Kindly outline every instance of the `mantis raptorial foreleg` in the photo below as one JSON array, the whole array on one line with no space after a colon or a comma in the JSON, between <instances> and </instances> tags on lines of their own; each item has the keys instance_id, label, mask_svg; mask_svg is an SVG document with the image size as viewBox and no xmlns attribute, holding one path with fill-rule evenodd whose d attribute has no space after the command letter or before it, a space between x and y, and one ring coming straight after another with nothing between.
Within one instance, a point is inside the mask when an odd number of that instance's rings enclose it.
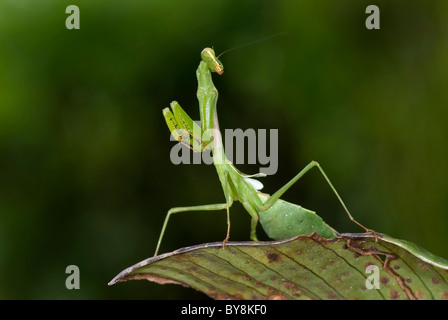
<instances>
[{"instance_id":1,"label":"mantis raptorial foreleg","mask_svg":"<svg viewBox=\"0 0 448 320\"><path fill-rule=\"evenodd\" d=\"M163 112L166 122L174 138L179 142L196 152L202 152L208 149L211 149L212 145L210 139L204 141L204 133L201 127L195 123L181 107L176 101L172 101L169 108L165 108Z\"/></svg>"}]
</instances>

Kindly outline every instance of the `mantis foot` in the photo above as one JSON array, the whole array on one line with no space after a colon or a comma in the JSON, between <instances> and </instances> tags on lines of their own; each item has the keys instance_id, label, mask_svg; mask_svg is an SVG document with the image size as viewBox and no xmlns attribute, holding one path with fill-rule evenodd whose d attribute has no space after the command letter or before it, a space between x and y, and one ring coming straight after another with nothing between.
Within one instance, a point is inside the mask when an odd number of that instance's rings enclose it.
<instances>
[{"instance_id":1,"label":"mantis foot","mask_svg":"<svg viewBox=\"0 0 448 320\"><path fill-rule=\"evenodd\" d=\"M368 233L372 234L374 236L375 242L378 242L378 236L377 232L372 229L370 229L364 226L351 217L351 214L350 217L352 221L353 222L359 226L363 229Z\"/></svg>"},{"instance_id":2,"label":"mantis foot","mask_svg":"<svg viewBox=\"0 0 448 320\"><path fill-rule=\"evenodd\" d=\"M222 249L225 249L227 243L229 239L229 236L225 236L227 237L223 240L222 245Z\"/></svg>"},{"instance_id":3,"label":"mantis foot","mask_svg":"<svg viewBox=\"0 0 448 320\"><path fill-rule=\"evenodd\" d=\"M374 236L375 242L378 242L378 236L377 232L371 229L366 228L365 231L368 233L372 234Z\"/></svg>"}]
</instances>

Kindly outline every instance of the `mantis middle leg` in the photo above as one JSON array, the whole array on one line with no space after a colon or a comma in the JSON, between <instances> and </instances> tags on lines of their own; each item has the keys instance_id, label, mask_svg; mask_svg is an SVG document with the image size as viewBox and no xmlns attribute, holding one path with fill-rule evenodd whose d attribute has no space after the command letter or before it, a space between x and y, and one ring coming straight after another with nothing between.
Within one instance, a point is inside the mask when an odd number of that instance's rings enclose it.
<instances>
[{"instance_id":1,"label":"mantis middle leg","mask_svg":"<svg viewBox=\"0 0 448 320\"><path fill-rule=\"evenodd\" d=\"M176 207L169 210L165 218L165 219L159 238L156 249L154 255L155 256L157 255L167 226L170 216L175 213L185 212L200 211L215 211L227 209L227 212L229 207L227 203L220 203L220 204L198 205L198 206ZM229 227L228 225L227 239L228 239Z\"/></svg>"}]
</instances>

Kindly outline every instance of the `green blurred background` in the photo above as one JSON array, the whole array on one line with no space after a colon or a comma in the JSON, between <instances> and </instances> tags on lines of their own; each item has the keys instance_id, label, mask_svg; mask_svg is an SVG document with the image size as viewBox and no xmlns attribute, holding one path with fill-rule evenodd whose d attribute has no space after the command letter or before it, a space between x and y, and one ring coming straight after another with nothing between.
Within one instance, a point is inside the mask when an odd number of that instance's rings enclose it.
<instances>
[{"instance_id":1,"label":"green blurred background","mask_svg":"<svg viewBox=\"0 0 448 320\"><path fill-rule=\"evenodd\" d=\"M64 1L1 0L0 5L0 299L203 299L205 295L179 286L138 281L106 286L119 271L152 255L165 214L170 207L223 202L223 194L213 165L172 165L169 155L173 144L160 111L176 98L193 118L198 119L195 73L203 47L213 46L217 53L282 31L287 34L227 53L221 59L226 68L223 77L213 76L220 95L218 106L221 128L279 129L279 168L276 175L264 178L265 192L274 192L313 159L320 162L357 219L374 230L414 242L448 259L448 173L445 167L448 150L448 44L447 1L331 1L190 0ZM180 214L171 220L161 252L204 242L222 241L226 231L225 212ZM307 175L283 197L318 212L330 225L343 232L363 231L351 223L317 170ZM248 240L250 218L238 203L231 208L232 225L231 240ZM81 290L65 289L65 267L74 264L81 270ZM381 30L367 30L365 8L374 3L381 9ZM81 30L66 30L66 6L78 4L81 15ZM260 165L241 165L242 171L255 172ZM260 238L266 239L260 227Z\"/></svg>"}]
</instances>

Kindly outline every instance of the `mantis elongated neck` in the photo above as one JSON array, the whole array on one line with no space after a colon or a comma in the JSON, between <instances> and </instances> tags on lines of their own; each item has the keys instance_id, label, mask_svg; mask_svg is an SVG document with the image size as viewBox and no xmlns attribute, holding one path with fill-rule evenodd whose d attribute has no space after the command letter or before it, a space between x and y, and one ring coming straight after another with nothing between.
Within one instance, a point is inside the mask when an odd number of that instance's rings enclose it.
<instances>
[{"instance_id":1,"label":"mantis elongated neck","mask_svg":"<svg viewBox=\"0 0 448 320\"><path fill-rule=\"evenodd\" d=\"M200 107L200 113L201 127L203 134L202 140L206 141L212 137L213 137L213 155L215 164L224 164L226 161L224 149L221 136L217 114L217 106L218 92L213 83L211 72L206 62L202 61L201 62L196 72L198 81L198 88L197 95Z\"/></svg>"}]
</instances>

